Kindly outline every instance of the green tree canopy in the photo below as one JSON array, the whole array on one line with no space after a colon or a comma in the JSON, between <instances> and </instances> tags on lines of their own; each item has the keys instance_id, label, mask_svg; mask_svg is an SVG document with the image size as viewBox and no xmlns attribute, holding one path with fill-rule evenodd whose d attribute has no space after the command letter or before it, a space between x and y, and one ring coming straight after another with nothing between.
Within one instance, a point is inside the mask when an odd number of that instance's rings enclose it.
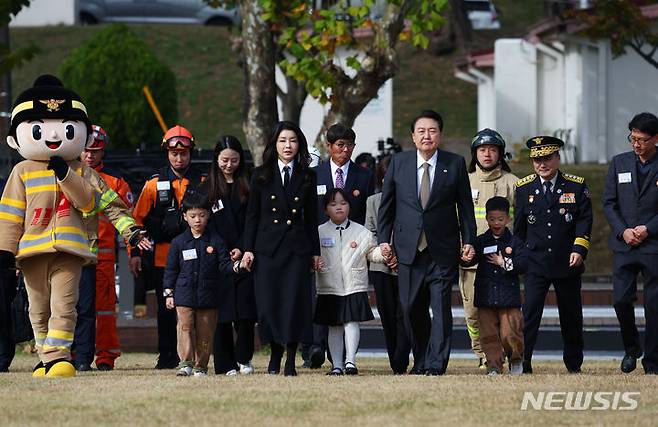
<instances>
[{"instance_id":1,"label":"green tree canopy","mask_svg":"<svg viewBox=\"0 0 658 427\"><path fill-rule=\"evenodd\" d=\"M60 70L61 78L67 86L79 93L85 103L92 122L101 125L109 134L112 147L139 147L143 143L149 149L158 147L162 136L162 131L143 93L143 87L148 85L167 125L172 127L177 119L177 100L175 75L168 67L159 61L142 40L125 25L114 24L105 28L73 52L63 63Z\"/></svg>"}]
</instances>

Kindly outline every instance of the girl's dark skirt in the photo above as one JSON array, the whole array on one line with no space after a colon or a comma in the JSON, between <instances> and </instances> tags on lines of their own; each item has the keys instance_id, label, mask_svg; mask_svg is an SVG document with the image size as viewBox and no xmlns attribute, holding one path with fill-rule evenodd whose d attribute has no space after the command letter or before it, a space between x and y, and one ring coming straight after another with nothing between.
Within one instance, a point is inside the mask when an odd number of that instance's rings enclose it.
<instances>
[{"instance_id":1,"label":"girl's dark skirt","mask_svg":"<svg viewBox=\"0 0 658 427\"><path fill-rule=\"evenodd\" d=\"M329 295L318 295L314 322L323 325L336 326L351 322L360 322L375 319L369 304L367 292L358 292L347 296Z\"/></svg>"}]
</instances>

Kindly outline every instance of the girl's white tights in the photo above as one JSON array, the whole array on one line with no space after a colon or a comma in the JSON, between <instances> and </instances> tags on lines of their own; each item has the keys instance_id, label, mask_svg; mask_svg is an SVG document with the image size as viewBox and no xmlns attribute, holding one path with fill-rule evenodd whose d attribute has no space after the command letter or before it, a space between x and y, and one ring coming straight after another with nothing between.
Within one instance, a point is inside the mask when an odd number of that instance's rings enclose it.
<instances>
[{"instance_id":1,"label":"girl's white tights","mask_svg":"<svg viewBox=\"0 0 658 427\"><path fill-rule=\"evenodd\" d=\"M345 368L343 360L343 353L345 350L345 362L349 362L355 365L355 360L360 338L360 330L358 322L349 322L343 325L329 327L328 340L329 349L331 353L333 361L333 367L343 369Z\"/></svg>"}]
</instances>

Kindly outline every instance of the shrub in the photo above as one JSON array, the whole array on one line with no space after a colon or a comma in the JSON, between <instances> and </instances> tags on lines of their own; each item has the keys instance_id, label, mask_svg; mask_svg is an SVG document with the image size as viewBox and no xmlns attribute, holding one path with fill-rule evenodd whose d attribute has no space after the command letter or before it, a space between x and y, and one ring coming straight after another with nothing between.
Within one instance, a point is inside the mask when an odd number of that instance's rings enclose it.
<instances>
[{"instance_id":1,"label":"shrub","mask_svg":"<svg viewBox=\"0 0 658 427\"><path fill-rule=\"evenodd\" d=\"M171 70L157 59L144 42L124 24L114 24L108 26L71 53L60 68L60 74L64 84L77 92L82 98L93 123L101 125L109 134L111 143L110 147L139 147L142 143L151 148L159 146L163 133L143 93L143 86L148 85L155 101L167 125L173 126L177 118L177 100L175 76Z\"/></svg>"}]
</instances>

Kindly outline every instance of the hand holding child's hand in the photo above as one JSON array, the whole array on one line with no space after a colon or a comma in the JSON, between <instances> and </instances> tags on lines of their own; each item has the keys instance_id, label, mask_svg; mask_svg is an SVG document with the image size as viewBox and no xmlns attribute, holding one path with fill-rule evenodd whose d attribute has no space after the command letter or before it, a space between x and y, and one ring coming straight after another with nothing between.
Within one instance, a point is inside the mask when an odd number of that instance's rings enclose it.
<instances>
[{"instance_id":1,"label":"hand holding child's hand","mask_svg":"<svg viewBox=\"0 0 658 427\"><path fill-rule=\"evenodd\" d=\"M317 266L318 266L317 271L322 270L326 268L326 263L322 257L319 257L318 263Z\"/></svg>"},{"instance_id":2,"label":"hand holding child's hand","mask_svg":"<svg viewBox=\"0 0 658 427\"><path fill-rule=\"evenodd\" d=\"M397 270L398 264L398 260L396 256L392 256L386 263L386 264L389 268L393 270Z\"/></svg>"},{"instance_id":3,"label":"hand holding child's hand","mask_svg":"<svg viewBox=\"0 0 658 427\"><path fill-rule=\"evenodd\" d=\"M251 268L254 260L254 254L251 252L245 252L243 256L240 264L240 268L245 269L250 272L251 272Z\"/></svg>"},{"instance_id":4,"label":"hand holding child's hand","mask_svg":"<svg viewBox=\"0 0 658 427\"><path fill-rule=\"evenodd\" d=\"M167 297L165 301L166 301L165 304L167 309L173 309L175 308L175 304L173 296L169 297Z\"/></svg>"},{"instance_id":5,"label":"hand holding child's hand","mask_svg":"<svg viewBox=\"0 0 658 427\"><path fill-rule=\"evenodd\" d=\"M469 244L467 244L463 246L461 254L461 260L468 263L472 261L475 256L475 250L473 246Z\"/></svg>"},{"instance_id":6,"label":"hand holding child's hand","mask_svg":"<svg viewBox=\"0 0 658 427\"><path fill-rule=\"evenodd\" d=\"M239 248L235 248L230 251L230 256L232 261L236 261L239 260L242 255L242 253Z\"/></svg>"}]
</instances>

